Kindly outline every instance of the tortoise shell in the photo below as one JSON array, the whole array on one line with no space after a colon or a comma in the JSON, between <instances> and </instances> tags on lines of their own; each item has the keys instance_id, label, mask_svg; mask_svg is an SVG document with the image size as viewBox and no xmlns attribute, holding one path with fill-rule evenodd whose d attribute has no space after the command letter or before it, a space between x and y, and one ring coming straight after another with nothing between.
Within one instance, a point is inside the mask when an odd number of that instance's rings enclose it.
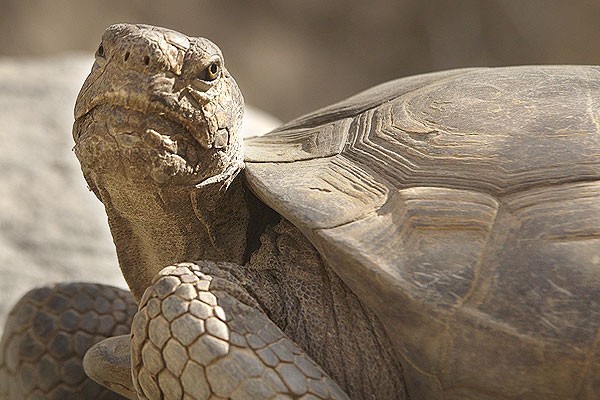
<instances>
[{"instance_id":1,"label":"tortoise shell","mask_svg":"<svg viewBox=\"0 0 600 400\"><path fill-rule=\"evenodd\" d=\"M600 68L583 66L520 67L463 69L423 75L388 82L329 107L300 118L264 136L245 141L247 184L262 201L296 225L311 241L331 267L384 324L404 368L409 393L417 399L600 398L600 142Z\"/></svg>"}]
</instances>

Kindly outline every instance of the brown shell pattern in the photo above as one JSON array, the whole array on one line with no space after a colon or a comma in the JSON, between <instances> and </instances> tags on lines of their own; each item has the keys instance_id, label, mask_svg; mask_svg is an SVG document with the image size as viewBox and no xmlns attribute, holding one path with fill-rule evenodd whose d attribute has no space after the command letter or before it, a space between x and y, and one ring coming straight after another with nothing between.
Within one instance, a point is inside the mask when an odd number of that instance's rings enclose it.
<instances>
[{"instance_id":1,"label":"brown shell pattern","mask_svg":"<svg viewBox=\"0 0 600 400\"><path fill-rule=\"evenodd\" d=\"M406 369L409 393L430 393L428 387L451 394L450 398L471 398L471 393L490 393L490 398L586 398L600 397L600 112L600 68L584 66L539 66L446 71L392 81L292 122L267 135L246 142L246 177L251 188L262 200L300 228L339 275L384 322ZM526 388L542 388L545 392L528 393Z\"/></svg>"}]
</instances>

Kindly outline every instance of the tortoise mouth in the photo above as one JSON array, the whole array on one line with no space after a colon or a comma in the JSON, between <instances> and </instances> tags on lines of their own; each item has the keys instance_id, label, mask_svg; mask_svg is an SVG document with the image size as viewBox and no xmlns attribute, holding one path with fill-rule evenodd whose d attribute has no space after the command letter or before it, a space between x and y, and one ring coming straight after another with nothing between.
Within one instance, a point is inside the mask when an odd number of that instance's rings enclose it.
<instances>
[{"instance_id":1,"label":"tortoise mouth","mask_svg":"<svg viewBox=\"0 0 600 400\"><path fill-rule=\"evenodd\" d=\"M134 109L117 104L103 103L95 106L75 120L73 134L76 144L74 149L84 171L91 171L97 175L109 173L136 180L150 178L156 183L162 185L168 182L189 184L191 179L200 181L203 164L202 156L209 150L202 148L191 133L180 121L175 120L165 113L149 112L138 107Z\"/></svg>"},{"instance_id":2,"label":"tortoise mouth","mask_svg":"<svg viewBox=\"0 0 600 400\"><path fill-rule=\"evenodd\" d=\"M75 121L80 120L93 113L97 113L97 109L102 109L106 107L113 107L117 109L124 109L143 114L146 118L159 117L183 127L200 146L206 147L208 126L202 111L201 105L197 103L191 105L189 96L185 96L187 101L185 106L181 101L181 94L164 92L146 93L138 88L129 88L118 90L109 90L87 99L81 92L75 107ZM79 139L80 132L74 130L74 139L76 143Z\"/></svg>"}]
</instances>

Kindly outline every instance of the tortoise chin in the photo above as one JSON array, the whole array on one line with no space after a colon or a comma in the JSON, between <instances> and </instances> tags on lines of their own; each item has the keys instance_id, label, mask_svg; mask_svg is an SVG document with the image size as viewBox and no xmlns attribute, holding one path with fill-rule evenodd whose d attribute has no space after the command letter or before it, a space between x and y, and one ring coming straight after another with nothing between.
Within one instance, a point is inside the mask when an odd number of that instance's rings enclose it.
<instances>
[{"instance_id":1,"label":"tortoise chin","mask_svg":"<svg viewBox=\"0 0 600 400\"><path fill-rule=\"evenodd\" d=\"M187 129L177 122L156 113L145 113L116 105L105 104L97 106L76 120L72 131L76 142L74 150L86 175L105 176L124 181L136 181L144 184L153 183L161 186L167 184L185 184L196 183L204 178L202 156L206 153L194 139Z\"/></svg>"}]
</instances>

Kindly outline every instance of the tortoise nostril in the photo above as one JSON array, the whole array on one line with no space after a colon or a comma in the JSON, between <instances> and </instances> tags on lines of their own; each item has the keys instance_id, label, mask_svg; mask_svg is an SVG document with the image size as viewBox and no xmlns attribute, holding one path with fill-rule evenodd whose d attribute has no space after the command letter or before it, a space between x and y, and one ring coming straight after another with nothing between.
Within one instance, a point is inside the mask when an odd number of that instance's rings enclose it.
<instances>
[{"instance_id":1,"label":"tortoise nostril","mask_svg":"<svg viewBox=\"0 0 600 400\"><path fill-rule=\"evenodd\" d=\"M127 61L128 60L130 56L130 52L126 52L124 56L124 61Z\"/></svg>"},{"instance_id":2,"label":"tortoise nostril","mask_svg":"<svg viewBox=\"0 0 600 400\"><path fill-rule=\"evenodd\" d=\"M150 61L150 57L149 56L145 56L143 59L143 61L145 65L149 65Z\"/></svg>"}]
</instances>

